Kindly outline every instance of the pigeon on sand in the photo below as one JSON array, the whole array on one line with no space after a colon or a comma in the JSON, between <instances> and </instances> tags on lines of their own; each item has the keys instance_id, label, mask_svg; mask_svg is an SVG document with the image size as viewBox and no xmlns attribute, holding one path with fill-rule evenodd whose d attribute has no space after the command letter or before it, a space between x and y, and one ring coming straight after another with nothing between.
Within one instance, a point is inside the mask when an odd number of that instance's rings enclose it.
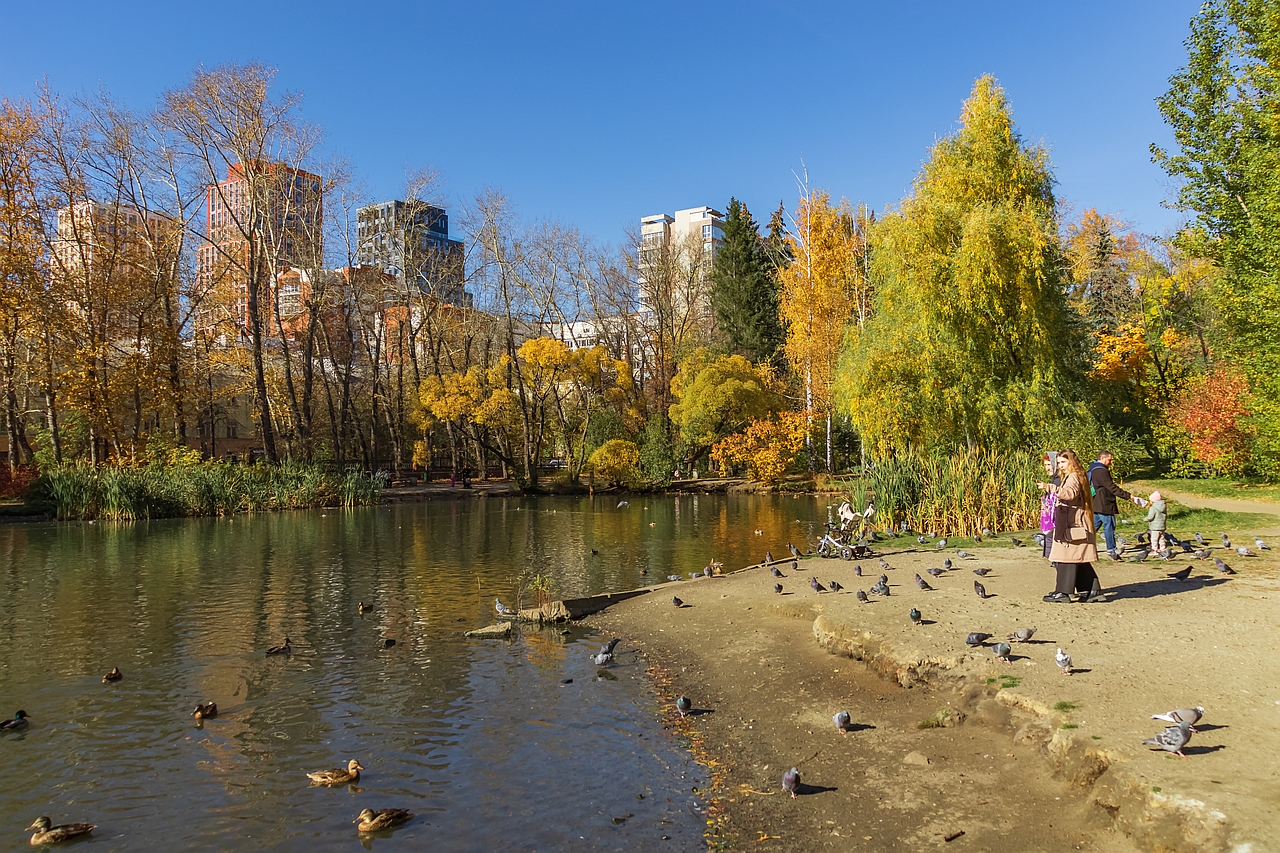
<instances>
[{"instance_id":1,"label":"pigeon on sand","mask_svg":"<svg viewBox=\"0 0 1280 853\"><path fill-rule=\"evenodd\" d=\"M1065 676L1072 674L1072 658L1063 649L1059 647L1056 652L1055 661Z\"/></svg>"},{"instance_id":2,"label":"pigeon on sand","mask_svg":"<svg viewBox=\"0 0 1280 853\"><path fill-rule=\"evenodd\" d=\"M909 610L909 619L914 626L918 626L921 624L922 620L921 612L916 608L914 607Z\"/></svg>"},{"instance_id":3,"label":"pigeon on sand","mask_svg":"<svg viewBox=\"0 0 1280 853\"><path fill-rule=\"evenodd\" d=\"M1186 723L1192 733L1197 731L1194 726L1202 717L1205 711L1204 707L1198 706L1192 708L1182 708L1173 710L1160 714L1152 715L1151 719L1164 721L1176 725L1180 723Z\"/></svg>"},{"instance_id":4,"label":"pigeon on sand","mask_svg":"<svg viewBox=\"0 0 1280 853\"><path fill-rule=\"evenodd\" d=\"M810 586L815 592L822 593L827 591L825 587L818 581L816 577L812 577L810 581Z\"/></svg>"},{"instance_id":5,"label":"pigeon on sand","mask_svg":"<svg viewBox=\"0 0 1280 853\"><path fill-rule=\"evenodd\" d=\"M1011 663L1010 657L1011 647L1009 643L1005 642L999 642L992 647L996 658L1006 663Z\"/></svg>"},{"instance_id":6,"label":"pigeon on sand","mask_svg":"<svg viewBox=\"0 0 1280 853\"><path fill-rule=\"evenodd\" d=\"M932 591L934 588L929 584L917 573L915 575L915 582L919 589L926 591Z\"/></svg>"},{"instance_id":7,"label":"pigeon on sand","mask_svg":"<svg viewBox=\"0 0 1280 853\"><path fill-rule=\"evenodd\" d=\"M985 644L986 640L990 639L992 635L984 632L971 632L967 637L965 641L968 646L981 646Z\"/></svg>"},{"instance_id":8,"label":"pigeon on sand","mask_svg":"<svg viewBox=\"0 0 1280 853\"><path fill-rule=\"evenodd\" d=\"M851 716L847 710L842 710L835 714L832 719L837 729L843 735L848 732L851 724Z\"/></svg>"},{"instance_id":9,"label":"pigeon on sand","mask_svg":"<svg viewBox=\"0 0 1280 853\"><path fill-rule=\"evenodd\" d=\"M859 602L864 603L869 603L869 598L867 594L864 590L859 589L856 593L856 597Z\"/></svg>"},{"instance_id":10,"label":"pigeon on sand","mask_svg":"<svg viewBox=\"0 0 1280 853\"><path fill-rule=\"evenodd\" d=\"M1170 726L1154 736L1143 741L1143 745L1151 745L1158 746L1164 750L1184 758L1188 757L1181 751L1191 739L1191 726L1184 721Z\"/></svg>"},{"instance_id":11,"label":"pigeon on sand","mask_svg":"<svg viewBox=\"0 0 1280 853\"><path fill-rule=\"evenodd\" d=\"M679 597L673 596L672 600L672 604L677 608L681 608L684 606L684 602Z\"/></svg>"},{"instance_id":12,"label":"pigeon on sand","mask_svg":"<svg viewBox=\"0 0 1280 853\"><path fill-rule=\"evenodd\" d=\"M989 597L984 586L981 582L974 580L974 591L981 599L985 599Z\"/></svg>"},{"instance_id":13,"label":"pigeon on sand","mask_svg":"<svg viewBox=\"0 0 1280 853\"><path fill-rule=\"evenodd\" d=\"M782 788L791 795L794 800L797 796L797 790L800 784L800 778L797 768L794 767L785 773L782 779Z\"/></svg>"},{"instance_id":14,"label":"pigeon on sand","mask_svg":"<svg viewBox=\"0 0 1280 853\"><path fill-rule=\"evenodd\" d=\"M1038 629L1034 626L1029 628L1023 627L1018 628L1006 638L1011 642L1025 643L1029 641Z\"/></svg>"},{"instance_id":15,"label":"pigeon on sand","mask_svg":"<svg viewBox=\"0 0 1280 853\"><path fill-rule=\"evenodd\" d=\"M682 718L689 714L692 709L691 700L686 696L680 695L676 701L676 708Z\"/></svg>"},{"instance_id":16,"label":"pigeon on sand","mask_svg":"<svg viewBox=\"0 0 1280 853\"><path fill-rule=\"evenodd\" d=\"M775 582L774 585L774 590L776 594L781 594L783 591L783 584Z\"/></svg>"}]
</instances>

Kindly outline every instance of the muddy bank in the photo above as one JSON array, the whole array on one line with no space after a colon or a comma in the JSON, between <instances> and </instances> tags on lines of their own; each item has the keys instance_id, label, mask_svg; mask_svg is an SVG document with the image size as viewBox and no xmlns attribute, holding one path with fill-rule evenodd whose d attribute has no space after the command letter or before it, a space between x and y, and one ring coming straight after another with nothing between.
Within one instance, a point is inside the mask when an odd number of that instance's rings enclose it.
<instances>
[{"instance_id":1,"label":"muddy bank","mask_svg":"<svg viewBox=\"0 0 1280 853\"><path fill-rule=\"evenodd\" d=\"M1212 562L1198 564L1188 583L1165 579L1179 564L1109 564L1100 571L1115 600L1099 605L1050 605L1039 600L1052 584L1045 562L1023 548L988 548L934 580L932 593L917 589L912 576L942 562L942 554L896 550L888 543L890 597L863 605L851 594L814 593L806 583L810 574L865 590L881 570L874 557L858 579L850 562L807 559L795 574L786 566L783 596L773 593L774 579L764 569L672 586L690 606L676 610L666 589L617 606L591 622L642 644L674 692L688 695L708 713L673 721L712 764L718 786L709 793L718 841L761 843L762 849L893 849L919 845L971 850L1278 850L1280 770L1272 760L1280 741L1273 723L1280 701L1274 594L1280 589L1272 559L1252 561L1227 581L1214 575ZM1140 744L1161 727L1150 714L1188 705L1206 705L1205 721L1181 760ZM963 644L970 630L1002 635L1034 624L1038 642L1015 646L1011 665ZM794 802L780 793L781 772L795 764L812 790ZM1064 677L1052 660L1059 644L1072 653L1078 672ZM844 706L859 731L839 736L829 717ZM987 600L974 595L970 568L987 567ZM925 624L914 628L906 617L912 605L923 611ZM926 719L942 727L917 728Z\"/></svg>"}]
</instances>

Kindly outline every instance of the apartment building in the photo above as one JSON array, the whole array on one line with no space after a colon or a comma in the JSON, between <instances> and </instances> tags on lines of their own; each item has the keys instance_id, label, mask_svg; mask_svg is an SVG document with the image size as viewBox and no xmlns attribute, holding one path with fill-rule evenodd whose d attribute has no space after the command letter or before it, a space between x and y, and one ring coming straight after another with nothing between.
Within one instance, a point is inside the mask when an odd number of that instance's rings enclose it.
<instances>
[{"instance_id":1,"label":"apartment building","mask_svg":"<svg viewBox=\"0 0 1280 853\"><path fill-rule=\"evenodd\" d=\"M360 265L374 267L394 276L406 287L412 286L444 303L470 307L473 299L464 289L464 245L450 238L448 213L442 208L423 202L390 200L360 208L357 212L357 260Z\"/></svg>"},{"instance_id":2,"label":"apartment building","mask_svg":"<svg viewBox=\"0 0 1280 853\"><path fill-rule=\"evenodd\" d=\"M724 215L712 207L703 206L675 211L673 216L664 213L643 217L641 222L638 264L639 280L638 304L641 314L653 312L654 308L655 287L669 288L668 284L657 280L679 278L682 273L688 273L699 279L707 273L715 256L724 241ZM696 283L685 280L685 286L674 288L685 293L674 295L677 301L701 300L696 293L702 288L687 286ZM680 305L682 311L710 306Z\"/></svg>"}]
</instances>

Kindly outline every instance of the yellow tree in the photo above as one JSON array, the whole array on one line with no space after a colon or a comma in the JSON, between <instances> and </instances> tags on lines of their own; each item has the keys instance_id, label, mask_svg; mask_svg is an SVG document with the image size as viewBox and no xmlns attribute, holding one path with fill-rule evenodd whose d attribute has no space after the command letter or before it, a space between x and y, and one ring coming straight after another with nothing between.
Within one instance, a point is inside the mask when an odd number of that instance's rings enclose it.
<instances>
[{"instance_id":1,"label":"yellow tree","mask_svg":"<svg viewBox=\"0 0 1280 853\"><path fill-rule=\"evenodd\" d=\"M794 221L794 234L788 235L793 261L779 271L779 310L785 330L784 354L803 385L803 410L810 423L816 417L826 419L826 460L828 471L832 465L831 418L833 407L833 386L841 345L856 310L861 323L869 315L869 291L865 274L865 230L846 200L834 207L827 192L809 190L806 179Z\"/></svg>"}]
</instances>

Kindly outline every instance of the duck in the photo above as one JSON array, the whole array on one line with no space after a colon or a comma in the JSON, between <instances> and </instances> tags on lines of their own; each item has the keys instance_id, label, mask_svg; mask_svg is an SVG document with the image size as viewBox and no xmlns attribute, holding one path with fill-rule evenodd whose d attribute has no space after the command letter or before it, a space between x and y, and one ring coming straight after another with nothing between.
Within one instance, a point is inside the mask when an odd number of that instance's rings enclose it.
<instances>
[{"instance_id":1,"label":"duck","mask_svg":"<svg viewBox=\"0 0 1280 853\"><path fill-rule=\"evenodd\" d=\"M350 759L346 770L338 769L331 769L307 774L308 778L321 785L338 785L359 782L360 771L366 769L355 759Z\"/></svg>"},{"instance_id":2,"label":"duck","mask_svg":"<svg viewBox=\"0 0 1280 853\"><path fill-rule=\"evenodd\" d=\"M370 608L362 600L358 604L358 612L362 614L366 612Z\"/></svg>"},{"instance_id":3,"label":"duck","mask_svg":"<svg viewBox=\"0 0 1280 853\"><path fill-rule=\"evenodd\" d=\"M291 651L291 642L287 635L283 643L283 644L271 647L266 650L266 655L274 655L290 653Z\"/></svg>"},{"instance_id":4,"label":"duck","mask_svg":"<svg viewBox=\"0 0 1280 853\"><path fill-rule=\"evenodd\" d=\"M48 816L41 816L29 827L24 831L35 831L30 842L33 846L42 844L62 842L72 838L90 833L95 829L96 825L80 823L69 824L54 826Z\"/></svg>"},{"instance_id":5,"label":"duck","mask_svg":"<svg viewBox=\"0 0 1280 853\"><path fill-rule=\"evenodd\" d=\"M21 731L26 729L29 725L27 713L23 710L17 710L12 719L0 721L0 731Z\"/></svg>"},{"instance_id":6,"label":"duck","mask_svg":"<svg viewBox=\"0 0 1280 853\"><path fill-rule=\"evenodd\" d=\"M123 674L117 667L113 667L108 673L103 676L102 680L104 683L109 682L118 681L123 678Z\"/></svg>"},{"instance_id":7,"label":"duck","mask_svg":"<svg viewBox=\"0 0 1280 853\"><path fill-rule=\"evenodd\" d=\"M407 810L394 808L390 809L374 810L365 808L353 823L357 823L359 832L373 832L390 828L397 824L405 822L413 818L413 814Z\"/></svg>"},{"instance_id":8,"label":"duck","mask_svg":"<svg viewBox=\"0 0 1280 853\"><path fill-rule=\"evenodd\" d=\"M192 715L198 720L205 718L216 718L218 714L218 709L216 703L211 702L205 703L198 703Z\"/></svg>"}]
</instances>

